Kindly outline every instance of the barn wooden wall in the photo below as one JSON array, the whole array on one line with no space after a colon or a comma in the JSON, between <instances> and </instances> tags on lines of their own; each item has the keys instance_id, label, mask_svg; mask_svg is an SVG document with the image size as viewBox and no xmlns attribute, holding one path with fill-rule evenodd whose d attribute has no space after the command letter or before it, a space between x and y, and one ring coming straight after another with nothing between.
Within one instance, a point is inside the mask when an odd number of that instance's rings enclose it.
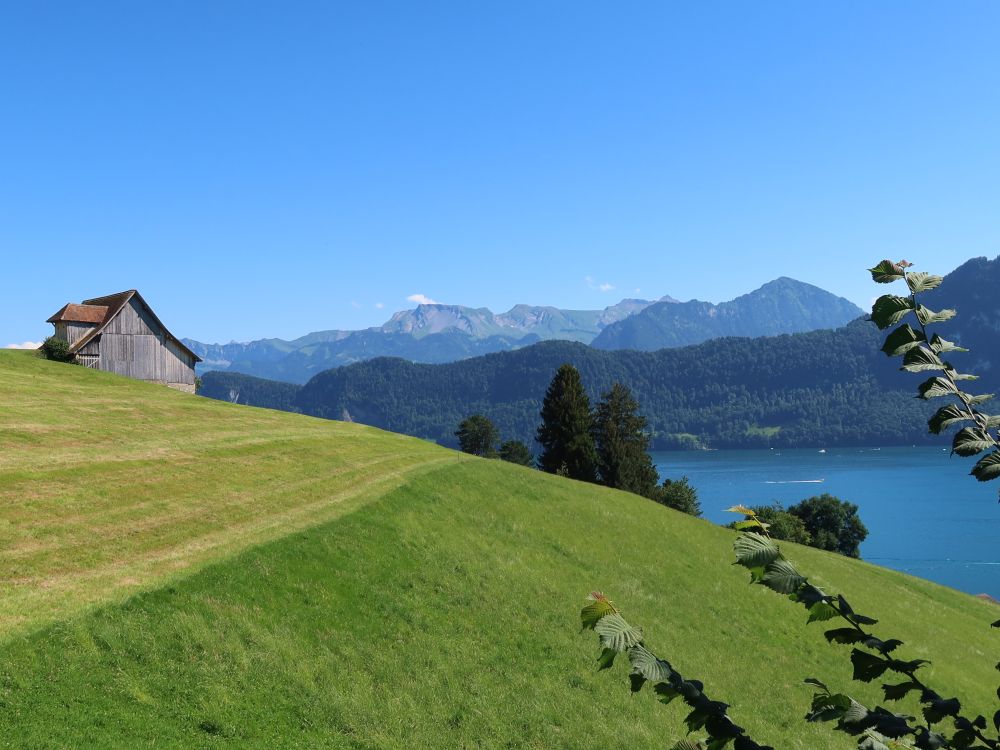
<instances>
[{"instance_id":1,"label":"barn wooden wall","mask_svg":"<svg viewBox=\"0 0 1000 750\"><path fill-rule=\"evenodd\" d=\"M133 298L106 327L99 338L100 369L143 380L160 382L193 391L195 379L193 357L178 346L173 340L166 336L143 305ZM91 344L79 352L84 355L90 353Z\"/></svg>"},{"instance_id":2,"label":"barn wooden wall","mask_svg":"<svg viewBox=\"0 0 1000 750\"><path fill-rule=\"evenodd\" d=\"M55 337L66 341L72 346L87 333L94 328L96 324L75 322L60 321L55 324Z\"/></svg>"}]
</instances>

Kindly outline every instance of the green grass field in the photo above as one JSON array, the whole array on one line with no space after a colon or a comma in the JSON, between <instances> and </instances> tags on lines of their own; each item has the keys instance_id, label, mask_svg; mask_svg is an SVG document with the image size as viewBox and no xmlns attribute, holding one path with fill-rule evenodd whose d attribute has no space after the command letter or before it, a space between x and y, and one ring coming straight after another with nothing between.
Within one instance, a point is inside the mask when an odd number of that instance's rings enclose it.
<instances>
[{"instance_id":1,"label":"green grass field","mask_svg":"<svg viewBox=\"0 0 1000 750\"><path fill-rule=\"evenodd\" d=\"M844 748L848 738L801 721L811 696L800 680L811 675L874 702L878 687L851 683L847 648L826 645L820 624L806 627L804 611L760 587L748 587L744 570L731 566L733 533L636 497L458 453L370 428L224 404L72 366L42 362L23 352L0 353L0 747L663 748L682 736L683 707L658 705L649 693L629 695L625 665L597 674L595 637L579 632L578 612L585 594L596 587L614 598L630 621L645 626L648 645L689 676L705 680L709 694L732 703L732 718L777 748ZM1000 639L988 628L998 609L966 595L867 564L791 545L789 555L819 582L846 593L858 610L881 617L880 633L907 641L900 655L934 661L926 676L941 692L957 693L971 710L993 715Z\"/></svg>"}]
</instances>

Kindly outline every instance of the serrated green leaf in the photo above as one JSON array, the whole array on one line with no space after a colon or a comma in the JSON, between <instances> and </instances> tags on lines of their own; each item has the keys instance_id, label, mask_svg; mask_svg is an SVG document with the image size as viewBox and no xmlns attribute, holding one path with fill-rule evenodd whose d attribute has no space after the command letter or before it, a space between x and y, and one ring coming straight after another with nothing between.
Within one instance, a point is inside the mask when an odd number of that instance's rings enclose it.
<instances>
[{"instance_id":1,"label":"serrated green leaf","mask_svg":"<svg viewBox=\"0 0 1000 750\"><path fill-rule=\"evenodd\" d=\"M949 376L956 381L969 381L978 380L981 376L965 373L961 373L953 369L950 364L947 364L946 371L948 376Z\"/></svg>"},{"instance_id":2,"label":"serrated green leaf","mask_svg":"<svg viewBox=\"0 0 1000 750\"><path fill-rule=\"evenodd\" d=\"M734 548L737 563L749 568L766 566L779 557L778 547L769 539L753 532L742 532L734 542Z\"/></svg>"},{"instance_id":3,"label":"serrated green leaf","mask_svg":"<svg viewBox=\"0 0 1000 750\"><path fill-rule=\"evenodd\" d=\"M869 735L861 739L857 747L860 750L891 750L888 746L876 737Z\"/></svg>"},{"instance_id":4,"label":"serrated green leaf","mask_svg":"<svg viewBox=\"0 0 1000 750\"><path fill-rule=\"evenodd\" d=\"M851 661L854 668L853 679L865 682L869 682L883 674L889 666L889 661L855 648L851 654Z\"/></svg>"},{"instance_id":5,"label":"serrated green leaf","mask_svg":"<svg viewBox=\"0 0 1000 750\"><path fill-rule=\"evenodd\" d=\"M900 369L909 372L917 372L931 370L936 370L943 371L945 366L938 356L928 349L922 346L918 346L908 350L904 356L903 363Z\"/></svg>"},{"instance_id":6,"label":"serrated green leaf","mask_svg":"<svg viewBox=\"0 0 1000 750\"><path fill-rule=\"evenodd\" d=\"M850 615L850 619L857 624L862 625L872 625L877 624L878 621L875 619L864 615L856 614Z\"/></svg>"},{"instance_id":7,"label":"serrated green leaf","mask_svg":"<svg viewBox=\"0 0 1000 750\"><path fill-rule=\"evenodd\" d=\"M949 716L957 716L961 709L960 701L956 698L947 699L937 698L924 704L923 713L925 718L929 724L937 723Z\"/></svg>"},{"instance_id":8,"label":"serrated green leaf","mask_svg":"<svg viewBox=\"0 0 1000 750\"><path fill-rule=\"evenodd\" d=\"M902 699L910 692L922 688L918 683L911 681L906 681L898 684L883 684L882 689L885 695L885 699L893 701Z\"/></svg>"},{"instance_id":9,"label":"serrated green leaf","mask_svg":"<svg viewBox=\"0 0 1000 750\"><path fill-rule=\"evenodd\" d=\"M895 295L883 295L876 300L871 310L871 319L879 329L884 329L896 324L909 312L915 308L912 299Z\"/></svg>"},{"instance_id":10,"label":"serrated green leaf","mask_svg":"<svg viewBox=\"0 0 1000 750\"><path fill-rule=\"evenodd\" d=\"M764 585L780 594L790 594L794 592L806 581L787 560L777 559L767 565L762 581Z\"/></svg>"},{"instance_id":11,"label":"serrated green leaf","mask_svg":"<svg viewBox=\"0 0 1000 750\"><path fill-rule=\"evenodd\" d=\"M941 750L949 747L947 740L943 735L931 731L924 727L917 728L917 738L916 747L922 750Z\"/></svg>"},{"instance_id":12,"label":"serrated green leaf","mask_svg":"<svg viewBox=\"0 0 1000 750\"><path fill-rule=\"evenodd\" d=\"M595 626L594 630L598 634L601 646L606 649L612 649L618 652L623 652L642 642L642 629L631 626L619 613L613 613L603 617Z\"/></svg>"},{"instance_id":13,"label":"serrated green leaf","mask_svg":"<svg viewBox=\"0 0 1000 750\"><path fill-rule=\"evenodd\" d=\"M841 718L851 705L851 698L843 694L831 694L827 692L814 694L811 704L810 710L806 715L806 720L812 722L829 721Z\"/></svg>"},{"instance_id":14,"label":"serrated green leaf","mask_svg":"<svg viewBox=\"0 0 1000 750\"><path fill-rule=\"evenodd\" d=\"M748 520L740 521L734 523L733 528L737 530L744 530L752 528L759 529L764 527L763 523L749 518Z\"/></svg>"},{"instance_id":15,"label":"serrated green leaf","mask_svg":"<svg viewBox=\"0 0 1000 750\"><path fill-rule=\"evenodd\" d=\"M918 398L927 399L958 393L956 389L952 383L946 379L941 377L932 377L918 385Z\"/></svg>"},{"instance_id":16,"label":"serrated green leaf","mask_svg":"<svg viewBox=\"0 0 1000 750\"><path fill-rule=\"evenodd\" d=\"M938 434L944 429L956 423L963 421L971 421L972 417L957 406L952 403L938 409L935 413L928 421L929 430L931 433Z\"/></svg>"},{"instance_id":17,"label":"serrated green leaf","mask_svg":"<svg viewBox=\"0 0 1000 750\"><path fill-rule=\"evenodd\" d=\"M938 287L942 283L943 277L925 272L912 272L906 275L906 280L910 291L914 294L931 290Z\"/></svg>"},{"instance_id":18,"label":"serrated green leaf","mask_svg":"<svg viewBox=\"0 0 1000 750\"><path fill-rule=\"evenodd\" d=\"M591 603L583 607L581 611L581 623L583 629L593 629L599 620L605 616L613 613L617 611L612 602L608 599L598 592L592 592L587 598Z\"/></svg>"},{"instance_id":19,"label":"serrated green leaf","mask_svg":"<svg viewBox=\"0 0 1000 750\"><path fill-rule=\"evenodd\" d=\"M866 638L866 634L854 628L845 627L825 631L824 635L830 643L848 644L860 642Z\"/></svg>"},{"instance_id":20,"label":"serrated green leaf","mask_svg":"<svg viewBox=\"0 0 1000 750\"><path fill-rule=\"evenodd\" d=\"M969 350L943 338L937 334L931 337L930 346L932 350L939 354L950 352L968 352Z\"/></svg>"},{"instance_id":21,"label":"serrated green leaf","mask_svg":"<svg viewBox=\"0 0 1000 750\"><path fill-rule=\"evenodd\" d=\"M669 750L707 750L705 746L702 743L693 741L686 739L682 739L673 745Z\"/></svg>"},{"instance_id":22,"label":"serrated green leaf","mask_svg":"<svg viewBox=\"0 0 1000 750\"><path fill-rule=\"evenodd\" d=\"M986 427L989 429L1000 428L1000 415L988 415L984 414L980 416L986 417Z\"/></svg>"},{"instance_id":23,"label":"serrated green leaf","mask_svg":"<svg viewBox=\"0 0 1000 750\"><path fill-rule=\"evenodd\" d=\"M826 693L829 693L829 690L826 684L816 678L806 678L802 683L812 685L819 688Z\"/></svg>"},{"instance_id":24,"label":"serrated green leaf","mask_svg":"<svg viewBox=\"0 0 1000 750\"><path fill-rule=\"evenodd\" d=\"M613 664L618 653L616 650L608 648L604 648L598 658L598 669L601 670L609 669Z\"/></svg>"},{"instance_id":25,"label":"serrated green leaf","mask_svg":"<svg viewBox=\"0 0 1000 750\"><path fill-rule=\"evenodd\" d=\"M668 704L676 698L680 696L680 693L676 686L664 683L661 683L654 685L654 691L659 701L665 704Z\"/></svg>"},{"instance_id":26,"label":"serrated green leaf","mask_svg":"<svg viewBox=\"0 0 1000 750\"><path fill-rule=\"evenodd\" d=\"M809 609L809 616L806 624L818 621L826 621L839 616L839 612L836 608L824 601L820 601L813 605Z\"/></svg>"},{"instance_id":27,"label":"serrated green leaf","mask_svg":"<svg viewBox=\"0 0 1000 750\"><path fill-rule=\"evenodd\" d=\"M979 395L967 397L970 404L975 406L993 399L995 394L979 394Z\"/></svg>"},{"instance_id":28,"label":"serrated green leaf","mask_svg":"<svg viewBox=\"0 0 1000 750\"><path fill-rule=\"evenodd\" d=\"M884 260L872 268L868 269L872 276L873 280L878 283L891 283L904 277L904 268L888 260Z\"/></svg>"},{"instance_id":29,"label":"serrated green leaf","mask_svg":"<svg viewBox=\"0 0 1000 750\"><path fill-rule=\"evenodd\" d=\"M794 600L799 602L808 608L820 601L825 601L827 598L824 592L813 584L808 583L799 589L794 595Z\"/></svg>"},{"instance_id":30,"label":"serrated green leaf","mask_svg":"<svg viewBox=\"0 0 1000 750\"><path fill-rule=\"evenodd\" d=\"M849 724L855 724L864 721L870 713L868 709L854 699L850 699L850 705L842 717L842 722Z\"/></svg>"},{"instance_id":31,"label":"serrated green leaf","mask_svg":"<svg viewBox=\"0 0 1000 750\"><path fill-rule=\"evenodd\" d=\"M995 451L990 454L982 458L978 461L970 472L979 481L983 482L995 479L1000 475L1000 451Z\"/></svg>"},{"instance_id":32,"label":"serrated green leaf","mask_svg":"<svg viewBox=\"0 0 1000 750\"><path fill-rule=\"evenodd\" d=\"M888 356L899 356L905 353L910 349L925 341L923 333L914 329L908 324L904 324L891 332L887 337L881 350Z\"/></svg>"},{"instance_id":33,"label":"serrated green leaf","mask_svg":"<svg viewBox=\"0 0 1000 750\"><path fill-rule=\"evenodd\" d=\"M978 427L965 427L958 431L953 438L952 453L966 457L976 455L982 452L996 447L995 443L983 430Z\"/></svg>"},{"instance_id":34,"label":"serrated green leaf","mask_svg":"<svg viewBox=\"0 0 1000 750\"><path fill-rule=\"evenodd\" d=\"M628 650L628 657L631 664L633 673L654 684L669 683L676 673L668 662L657 657L642 646L638 645Z\"/></svg>"},{"instance_id":35,"label":"serrated green leaf","mask_svg":"<svg viewBox=\"0 0 1000 750\"><path fill-rule=\"evenodd\" d=\"M893 670L901 673L910 674L922 666L930 663L929 661L922 659L917 659L906 661L891 659L888 666Z\"/></svg>"},{"instance_id":36,"label":"serrated green leaf","mask_svg":"<svg viewBox=\"0 0 1000 750\"><path fill-rule=\"evenodd\" d=\"M939 311L934 311L927 308L920 304L916 310L917 317L921 324L925 326L938 323L944 322L953 318L958 313L953 309L946 309Z\"/></svg>"}]
</instances>

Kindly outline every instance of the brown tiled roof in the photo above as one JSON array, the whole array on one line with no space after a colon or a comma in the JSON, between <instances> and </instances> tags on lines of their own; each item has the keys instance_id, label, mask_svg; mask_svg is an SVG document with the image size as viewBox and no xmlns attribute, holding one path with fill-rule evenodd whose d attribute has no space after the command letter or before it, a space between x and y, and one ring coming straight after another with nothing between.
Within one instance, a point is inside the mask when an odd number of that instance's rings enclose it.
<instances>
[{"instance_id":1,"label":"brown tiled roof","mask_svg":"<svg viewBox=\"0 0 1000 750\"><path fill-rule=\"evenodd\" d=\"M46 321L51 323L62 322L78 322L99 324L104 322L108 315L109 308L106 306L85 304L78 304L68 303Z\"/></svg>"}]
</instances>

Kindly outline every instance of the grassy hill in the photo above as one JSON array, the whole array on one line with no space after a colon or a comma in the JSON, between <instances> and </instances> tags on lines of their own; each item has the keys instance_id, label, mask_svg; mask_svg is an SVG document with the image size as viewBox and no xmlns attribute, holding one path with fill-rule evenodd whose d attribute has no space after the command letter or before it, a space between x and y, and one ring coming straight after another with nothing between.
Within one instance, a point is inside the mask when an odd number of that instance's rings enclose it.
<instances>
[{"instance_id":1,"label":"grassy hill","mask_svg":"<svg viewBox=\"0 0 1000 750\"><path fill-rule=\"evenodd\" d=\"M712 695L731 700L733 718L778 748L844 748L845 738L801 721L811 695L800 681L810 675L872 701L878 688L853 684L846 649L825 645L819 625L805 627L803 612L769 591L748 587L742 571L730 565L733 533L630 495L451 452L417 440L354 425L215 402L81 368L42 362L20 351L0 354L0 747L662 748L682 735L683 706L661 707L646 693L630 697L623 667L597 674L594 635L580 635L577 616L584 594L595 587L614 597L631 621L646 626L647 643L686 674L704 679ZM907 641L899 654L934 661L926 676L942 692L958 693L971 710L992 715L999 639L988 629L998 610L969 596L871 565L789 545L799 567L845 594L859 610L880 616L886 633Z\"/></svg>"}]
</instances>

